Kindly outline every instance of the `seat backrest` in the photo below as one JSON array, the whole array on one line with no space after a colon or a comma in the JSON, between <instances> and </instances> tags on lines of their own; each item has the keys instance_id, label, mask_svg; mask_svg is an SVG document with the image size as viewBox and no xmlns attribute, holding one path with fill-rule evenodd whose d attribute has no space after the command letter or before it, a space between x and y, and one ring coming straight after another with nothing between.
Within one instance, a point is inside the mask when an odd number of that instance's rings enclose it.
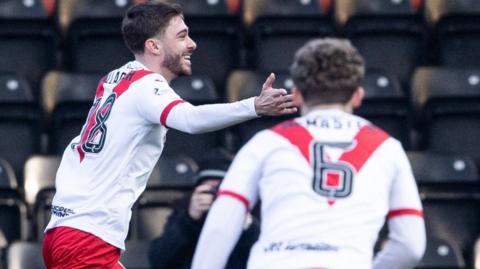
<instances>
[{"instance_id":1,"label":"seat backrest","mask_svg":"<svg viewBox=\"0 0 480 269\"><path fill-rule=\"evenodd\" d=\"M36 155L31 157L25 162L24 177L24 181L25 199L28 205L33 205L36 201L36 197L39 192L43 189L47 189L48 188L53 189L55 186L55 181L56 173L60 164L61 158L58 156Z\"/></svg>"},{"instance_id":2,"label":"seat backrest","mask_svg":"<svg viewBox=\"0 0 480 269\"><path fill-rule=\"evenodd\" d=\"M414 151L406 153L410 161L415 178L420 183L430 183L477 182L479 174L477 167L473 159L468 156L454 156L450 154L443 154L431 152L419 152L421 151L413 152Z\"/></svg>"},{"instance_id":3,"label":"seat backrest","mask_svg":"<svg viewBox=\"0 0 480 269\"><path fill-rule=\"evenodd\" d=\"M18 186L18 184L13 168L9 162L4 159L0 159L0 189L12 190L16 190Z\"/></svg>"},{"instance_id":4,"label":"seat backrest","mask_svg":"<svg viewBox=\"0 0 480 269\"><path fill-rule=\"evenodd\" d=\"M427 237L427 245L424 256L419 263L415 268L421 269L440 268L464 268L465 263L458 247L454 242L450 242L444 239L438 238L433 236L431 237Z\"/></svg>"},{"instance_id":5,"label":"seat backrest","mask_svg":"<svg viewBox=\"0 0 480 269\"><path fill-rule=\"evenodd\" d=\"M437 100L445 100L447 101L456 99L471 100L480 98L480 70L474 69L459 69L435 67L421 67L416 70L412 79L412 95L414 107L418 115L431 103ZM464 107L460 109L474 109L474 107Z\"/></svg>"},{"instance_id":6,"label":"seat backrest","mask_svg":"<svg viewBox=\"0 0 480 269\"><path fill-rule=\"evenodd\" d=\"M20 76L16 75L12 73L0 73L0 103L30 103L34 101L34 97L30 86L26 80L26 79Z\"/></svg>"},{"instance_id":7,"label":"seat backrest","mask_svg":"<svg viewBox=\"0 0 480 269\"><path fill-rule=\"evenodd\" d=\"M227 101L232 102L238 101L242 99L251 97L256 96L261 92L263 84L267 78L270 73L264 72L256 72L248 70L238 70L231 73L228 80L227 89ZM290 76L287 72L275 72L275 80L273 86L275 88L283 88L290 92L294 85L293 81Z\"/></svg>"},{"instance_id":8,"label":"seat backrest","mask_svg":"<svg viewBox=\"0 0 480 269\"><path fill-rule=\"evenodd\" d=\"M147 188L155 188L169 186L192 186L194 181L195 174L198 170L198 166L194 159L186 155L162 155L154 168L152 173L149 179L147 184Z\"/></svg>"},{"instance_id":9,"label":"seat backrest","mask_svg":"<svg viewBox=\"0 0 480 269\"><path fill-rule=\"evenodd\" d=\"M458 0L454 1L446 0L425 0L425 15L427 19L430 23L435 24L439 23L439 21L443 20L449 17L458 17L463 16L467 17L472 16L478 16L480 13L480 2L475 0Z\"/></svg>"},{"instance_id":10,"label":"seat backrest","mask_svg":"<svg viewBox=\"0 0 480 269\"><path fill-rule=\"evenodd\" d=\"M214 1L204 0L175 0L175 2L181 5L184 13L188 17L197 17L224 16L228 16L235 15L239 14L241 7L241 0L235 0L231 1L225 0Z\"/></svg>"},{"instance_id":11,"label":"seat backrest","mask_svg":"<svg viewBox=\"0 0 480 269\"><path fill-rule=\"evenodd\" d=\"M422 0L412 1L379 0L335 0L335 14L337 21L341 24L347 23L352 17L393 16L418 16L422 8Z\"/></svg>"},{"instance_id":12,"label":"seat backrest","mask_svg":"<svg viewBox=\"0 0 480 269\"><path fill-rule=\"evenodd\" d=\"M190 76L182 76L175 79L171 82L171 86L180 97L189 102L196 105L200 104L213 103L219 101L219 95L216 90L215 86L211 78L207 76L203 75L192 75Z\"/></svg>"},{"instance_id":13,"label":"seat backrest","mask_svg":"<svg viewBox=\"0 0 480 269\"><path fill-rule=\"evenodd\" d=\"M26 19L50 19L50 16L54 13L55 9L55 1L28 1L8 0L4 0L0 2L0 20L4 20L13 19L17 20Z\"/></svg>"},{"instance_id":14,"label":"seat backrest","mask_svg":"<svg viewBox=\"0 0 480 269\"><path fill-rule=\"evenodd\" d=\"M90 73L73 73L58 71L51 71L44 78L42 86L42 105L46 113L49 114L53 112L53 110L61 104L67 103L67 104L79 102L82 103L93 103L97 87L102 75Z\"/></svg>"},{"instance_id":15,"label":"seat backrest","mask_svg":"<svg viewBox=\"0 0 480 269\"><path fill-rule=\"evenodd\" d=\"M120 261L125 268L140 269L149 269L150 267L149 263L148 258L149 241L127 241L125 244L126 251L121 254Z\"/></svg>"},{"instance_id":16,"label":"seat backrest","mask_svg":"<svg viewBox=\"0 0 480 269\"><path fill-rule=\"evenodd\" d=\"M8 249L7 260L8 269L45 269L42 253L42 247L41 243L35 242L17 241L10 245Z\"/></svg>"},{"instance_id":17,"label":"seat backrest","mask_svg":"<svg viewBox=\"0 0 480 269\"><path fill-rule=\"evenodd\" d=\"M383 70L375 69L367 69L364 78L362 82L362 86L365 91L365 99L374 99L381 98L379 99L388 98L395 98L393 99L401 98L405 98L405 94L402 89L401 85L398 79L395 75Z\"/></svg>"}]
</instances>

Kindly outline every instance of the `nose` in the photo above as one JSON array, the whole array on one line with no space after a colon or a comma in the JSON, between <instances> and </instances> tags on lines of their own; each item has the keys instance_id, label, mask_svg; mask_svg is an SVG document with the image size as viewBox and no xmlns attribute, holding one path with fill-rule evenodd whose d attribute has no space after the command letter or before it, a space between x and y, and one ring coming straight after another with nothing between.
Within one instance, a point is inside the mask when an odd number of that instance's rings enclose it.
<instances>
[{"instance_id":1,"label":"nose","mask_svg":"<svg viewBox=\"0 0 480 269\"><path fill-rule=\"evenodd\" d=\"M190 36L189 38L188 47L191 51L195 50L197 46L196 44Z\"/></svg>"}]
</instances>

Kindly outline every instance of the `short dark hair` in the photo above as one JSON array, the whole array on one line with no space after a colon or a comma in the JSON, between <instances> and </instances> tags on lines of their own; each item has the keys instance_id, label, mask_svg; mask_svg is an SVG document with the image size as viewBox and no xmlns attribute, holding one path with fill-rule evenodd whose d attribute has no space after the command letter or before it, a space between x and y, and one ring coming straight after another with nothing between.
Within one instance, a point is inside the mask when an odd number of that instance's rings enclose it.
<instances>
[{"instance_id":1,"label":"short dark hair","mask_svg":"<svg viewBox=\"0 0 480 269\"><path fill-rule=\"evenodd\" d=\"M349 41L345 39L329 38L313 39L308 42L296 52L292 66L290 68L290 73L295 84L301 93L307 105L313 105L335 103L340 103L344 104L348 102L355 91L360 85L365 73L364 61L362 57Z\"/></svg>"},{"instance_id":2,"label":"short dark hair","mask_svg":"<svg viewBox=\"0 0 480 269\"><path fill-rule=\"evenodd\" d=\"M124 41L127 47L135 54L144 52L144 44L147 39L159 34L163 34L169 23L171 18L175 16L183 16L183 12L180 5L161 2L156 2L154 3L147 3L134 5L127 10L122 22L122 33Z\"/></svg>"}]
</instances>

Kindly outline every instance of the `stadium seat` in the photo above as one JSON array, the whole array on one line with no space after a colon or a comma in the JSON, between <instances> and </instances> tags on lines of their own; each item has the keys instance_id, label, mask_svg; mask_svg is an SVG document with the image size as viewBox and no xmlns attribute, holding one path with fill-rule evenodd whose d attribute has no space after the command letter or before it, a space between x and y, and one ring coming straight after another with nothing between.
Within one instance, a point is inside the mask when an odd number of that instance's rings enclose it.
<instances>
[{"instance_id":1,"label":"stadium seat","mask_svg":"<svg viewBox=\"0 0 480 269\"><path fill-rule=\"evenodd\" d=\"M449 242L445 240L439 238L433 237L427 237L427 245L425 253L422 259L419 263L415 268L418 269L440 269L444 268L457 269L464 268L465 263L462 256L461 257L460 251L454 242Z\"/></svg>"},{"instance_id":2,"label":"stadium seat","mask_svg":"<svg viewBox=\"0 0 480 269\"><path fill-rule=\"evenodd\" d=\"M191 37L196 43L197 47L192 56L192 70L193 74L209 76L213 81L216 88L220 90L221 96L223 98L225 84L228 74L234 69L238 68L243 65L243 48L244 34L240 13L242 0L220 0L216 1L204 0L173 0L182 6L185 16L185 21L189 29L189 33Z\"/></svg>"},{"instance_id":3,"label":"stadium seat","mask_svg":"<svg viewBox=\"0 0 480 269\"><path fill-rule=\"evenodd\" d=\"M73 73L57 71L50 71L43 80L42 91L42 105L47 118L47 122L49 138L49 153L54 154L61 154L72 139L80 134L83 125L86 120L89 110L94 100L96 90L101 76L97 74L89 73Z\"/></svg>"},{"instance_id":4,"label":"stadium seat","mask_svg":"<svg viewBox=\"0 0 480 269\"><path fill-rule=\"evenodd\" d=\"M253 51L252 64L255 69L266 72L287 70L292 62L295 51L307 41L313 38L319 37L332 36L336 34L335 26L332 14L332 0L309 1L293 0L288 1L284 0L244 0L244 20L253 39Z\"/></svg>"},{"instance_id":5,"label":"stadium seat","mask_svg":"<svg viewBox=\"0 0 480 269\"><path fill-rule=\"evenodd\" d=\"M21 199L10 197L0 197L0 230L2 230L6 239L9 244L17 240L26 240L28 237L28 229L27 208L25 204Z\"/></svg>"},{"instance_id":6,"label":"stadium seat","mask_svg":"<svg viewBox=\"0 0 480 269\"><path fill-rule=\"evenodd\" d=\"M225 146L226 142L225 134L225 130L221 130L213 132L209 132L200 134L190 134L181 132L174 129L170 129L165 137L167 141L163 150L162 155L175 155L180 152L185 154L193 158L197 163L201 158L206 149Z\"/></svg>"},{"instance_id":7,"label":"stadium seat","mask_svg":"<svg viewBox=\"0 0 480 269\"><path fill-rule=\"evenodd\" d=\"M12 166L4 159L0 158L0 197L16 197L20 198L21 196L20 190L18 188L18 182L16 177Z\"/></svg>"},{"instance_id":8,"label":"stadium seat","mask_svg":"<svg viewBox=\"0 0 480 269\"><path fill-rule=\"evenodd\" d=\"M420 119L418 123L419 129L423 135L421 148L441 153L450 153L466 155L473 157L477 165L480 165L480 153L477 139L480 135L480 70L468 69L453 69L430 67L418 68L413 76L412 90L413 102L417 117Z\"/></svg>"},{"instance_id":9,"label":"stadium seat","mask_svg":"<svg viewBox=\"0 0 480 269\"><path fill-rule=\"evenodd\" d=\"M32 213L33 219L34 234L32 236L39 239L43 238L43 231L50 218L51 200L53 197L55 185L55 176L61 161L60 156L35 155L28 159L25 165L25 200Z\"/></svg>"},{"instance_id":10,"label":"stadium seat","mask_svg":"<svg viewBox=\"0 0 480 269\"><path fill-rule=\"evenodd\" d=\"M41 134L40 130L41 114L39 109L34 99L31 89L25 79L11 73L0 73L0 155L10 163L13 167L17 178L22 180L22 172L24 163L29 155L36 153L40 150L40 140Z\"/></svg>"},{"instance_id":11,"label":"stadium seat","mask_svg":"<svg viewBox=\"0 0 480 269\"><path fill-rule=\"evenodd\" d=\"M42 253L42 245L40 242L36 242L16 241L9 247L8 252L7 261L8 269L45 269Z\"/></svg>"},{"instance_id":12,"label":"stadium seat","mask_svg":"<svg viewBox=\"0 0 480 269\"><path fill-rule=\"evenodd\" d=\"M149 241L128 241L125 243L126 251L122 253L120 261L125 268L138 269L147 269L151 268L148 259L148 255Z\"/></svg>"},{"instance_id":13,"label":"stadium seat","mask_svg":"<svg viewBox=\"0 0 480 269\"><path fill-rule=\"evenodd\" d=\"M60 24L66 33L66 48L65 63L68 68L75 72L107 72L122 65L128 61L133 60L133 56L124 43L121 34L121 21L124 14L130 5L140 1L128 0L119 1L107 0L84 0L80 1L62 0L58 0Z\"/></svg>"},{"instance_id":14,"label":"stadium seat","mask_svg":"<svg viewBox=\"0 0 480 269\"><path fill-rule=\"evenodd\" d=\"M54 68L56 64L56 52L58 44L58 32L53 17L53 13L55 8L54 1L30 1L4 0L0 2L0 57L2 61L0 68L0 72L13 72L20 76L24 76L32 88L35 96L37 96L41 79L48 70Z\"/></svg>"},{"instance_id":15,"label":"stadium seat","mask_svg":"<svg viewBox=\"0 0 480 269\"><path fill-rule=\"evenodd\" d=\"M192 75L190 76L182 76L177 78L172 81L170 85L175 92L181 97L185 100L195 105L199 105L203 104L214 103L221 101L220 94L224 94L218 92L211 78L207 76L203 75Z\"/></svg>"},{"instance_id":16,"label":"stadium seat","mask_svg":"<svg viewBox=\"0 0 480 269\"><path fill-rule=\"evenodd\" d=\"M403 146L408 149L411 145L410 138L410 133L412 129L411 112L409 104L409 100L403 90L398 79L394 74L386 72L382 70L372 69L367 69L362 85L365 91L365 97L361 107L354 113L365 118L386 131L391 135L401 141Z\"/></svg>"},{"instance_id":17,"label":"stadium seat","mask_svg":"<svg viewBox=\"0 0 480 269\"><path fill-rule=\"evenodd\" d=\"M411 151L406 153L410 161L416 180L420 185L431 184L446 184L450 183L452 184L471 183L475 184L478 183L479 177L479 173L478 168L473 159L469 156L465 156L446 154L442 154L425 151Z\"/></svg>"},{"instance_id":18,"label":"stadium seat","mask_svg":"<svg viewBox=\"0 0 480 269\"><path fill-rule=\"evenodd\" d=\"M451 0L425 0L425 15L433 30L433 41L435 52L432 58L436 60L436 64L443 66L450 67L464 68L467 67L476 68L480 59L480 52L478 48L480 45L480 2L475 0L449 1Z\"/></svg>"},{"instance_id":19,"label":"stadium seat","mask_svg":"<svg viewBox=\"0 0 480 269\"><path fill-rule=\"evenodd\" d=\"M152 189L166 187L189 187L193 186L194 182L195 173L197 172L198 166L196 162L190 157L186 155L180 154L175 155L162 155L153 170L148 181L147 185L147 189Z\"/></svg>"},{"instance_id":20,"label":"stadium seat","mask_svg":"<svg viewBox=\"0 0 480 269\"><path fill-rule=\"evenodd\" d=\"M142 194L133 210L132 217L132 221L131 225L133 229L131 232L131 239L138 240L150 240L158 236L162 233L168 217L172 211L172 206L190 192L190 189L180 188L164 188L160 189L158 188L154 190L148 189Z\"/></svg>"},{"instance_id":21,"label":"stadium seat","mask_svg":"<svg viewBox=\"0 0 480 269\"><path fill-rule=\"evenodd\" d=\"M374 0L336 0L335 11L337 22L343 27L343 31L346 37L351 40L354 45L358 49L365 59L367 68L383 69L399 78L402 86L407 87L409 82L410 77L415 67L422 64L426 61L425 53L426 51L425 24L423 19L421 1L396 1Z\"/></svg>"},{"instance_id":22,"label":"stadium seat","mask_svg":"<svg viewBox=\"0 0 480 269\"><path fill-rule=\"evenodd\" d=\"M258 95L262 91L262 86L269 73L260 71L256 72L245 70L238 70L229 75L228 86L228 101L232 102ZM272 127L276 124L293 117L298 114L292 116L270 117L266 116L244 122L236 125L229 128L229 133L231 137L230 141L232 149L237 150L259 131L268 128ZM288 73L282 72L275 72L276 78L273 87L286 89L289 92L293 86L293 82Z\"/></svg>"}]
</instances>

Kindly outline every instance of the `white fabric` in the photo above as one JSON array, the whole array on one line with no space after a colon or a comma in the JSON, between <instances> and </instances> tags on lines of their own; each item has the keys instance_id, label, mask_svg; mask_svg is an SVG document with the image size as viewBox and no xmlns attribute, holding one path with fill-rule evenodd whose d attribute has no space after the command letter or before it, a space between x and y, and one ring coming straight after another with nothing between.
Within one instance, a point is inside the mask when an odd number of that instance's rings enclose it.
<instances>
[{"instance_id":1,"label":"white fabric","mask_svg":"<svg viewBox=\"0 0 480 269\"><path fill-rule=\"evenodd\" d=\"M399 142L391 137L385 140L373 153L360 170L354 176L350 195L333 199L318 194L312 189L313 169L309 162L303 157L298 148L285 138L269 130L259 133L240 150L220 187L220 191L233 192L248 200L250 209L261 199L261 236L252 249L248 264L248 269L265 268L291 269L296 268L327 268L331 269L352 268L372 268L373 246L388 213L393 210L406 209L421 213L422 208L414 179L406 155ZM222 268L239 232L238 225L233 226L224 216L232 210L238 214L238 210L225 206L225 200L237 198L230 196L219 197L212 207L198 243L192 269L213 269ZM317 110L295 121L305 127L317 142L351 144L360 128L369 123L363 119L337 110ZM396 234L408 234L408 238L424 238L424 230L412 228L414 224L404 227L397 225L392 226ZM392 263L404 259L404 264L412 264L418 261L418 255L406 255L402 252L393 260L383 259L384 268L395 268ZM325 149L327 161L335 163L346 149L328 145ZM405 240L406 247L418 250L418 254L424 247L424 241ZM414 221L423 224L423 219L417 215L404 220L418 218ZM220 236L215 235L219 227L223 229ZM404 218L404 214L393 218Z\"/></svg>"},{"instance_id":2,"label":"white fabric","mask_svg":"<svg viewBox=\"0 0 480 269\"><path fill-rule=\"evenodd\" d=\"M65 150L56 177L56 193L52 203L52 217L45 231L60 226L71 227L94 234L110 244L124 250L124 241L127 235L131 213L131 207L146 187L147 180L163 149L167 127L160 124L162 113L166 118L167 126L183 131L200 132L219 129L241 121L256 117L253 98L232 104L224 104L195 107L187 103L181 103L168 110L170 104L181 99L170 87L164 78L159 74L151 73L133 82L123 94L117 97L111 107L104 105L114 89L131 70L147 70L141 63L133 61L110 73L103 82L104 94L98 94L100 110L106 115L109 108L112 108L106 119L96 118L92 123L98 124L98 120L103 121L103 125L96 133L92 131L92 137L88 141L97 146L103 143L103 148L95 153L86 151L83 159L78 150L83 143L81 135L75 137ZM82 132L86 132L87 123Z\"/></svg>"}]
</instances>

